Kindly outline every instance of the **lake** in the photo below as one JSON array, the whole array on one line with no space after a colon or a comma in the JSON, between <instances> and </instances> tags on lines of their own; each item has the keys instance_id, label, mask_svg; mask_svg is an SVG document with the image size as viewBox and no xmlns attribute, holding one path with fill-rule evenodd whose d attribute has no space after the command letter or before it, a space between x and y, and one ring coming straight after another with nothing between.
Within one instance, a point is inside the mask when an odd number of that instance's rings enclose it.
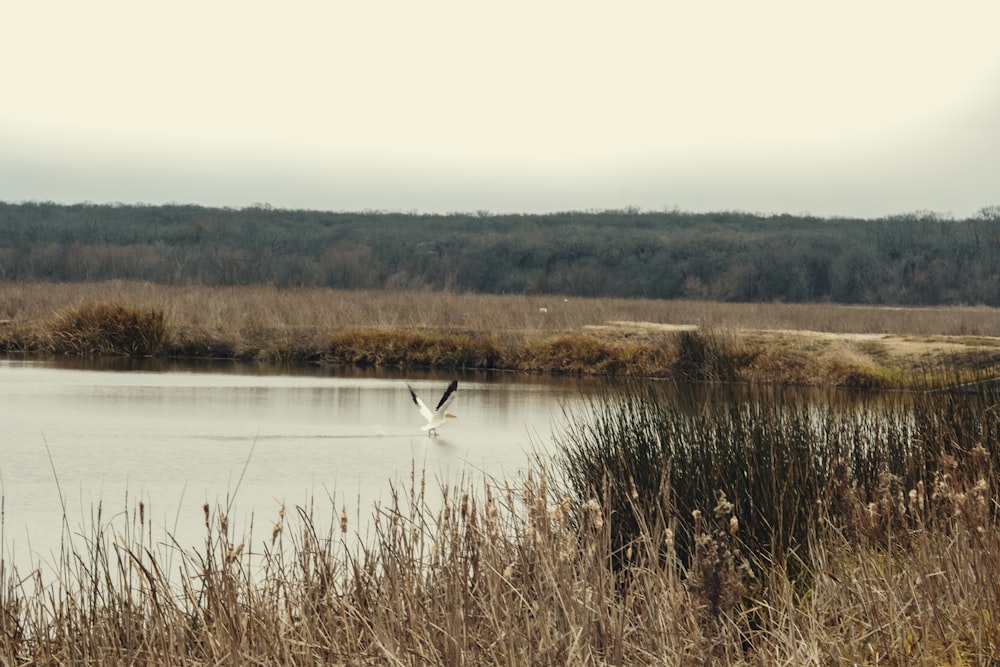
<instances>
[{"instance_id":1,"label":"lake","mask_svg":"<svg viewBox=\"0 0 1000 667\"><path fill-rule=\"evenodd\" d=\"M387 503L392 485L408 490L412 471L426 473L429 496L445 485L463 481L479 486L486 477L515 481L564 421L563 409L582 399L579 381L494 374L461 374L452 413L458 414L432 439L419 429L425 423L410 398L407 383L433 408L453 375L322 369L278 369L256 365L202 363L197 365L118 361L119 366L75 360L59 361L0 360L0 399L3 421L0 431L0 488L3 498L3 556L23 569L37 559L52 563L68 533L74 541L92 535L100 506L100 525L122 530L132 523L140 500L154 539L172 535L181 549L201 546L205 536L203 504L228 513L238 542L254 523L255 541L267 538L283 504L290 514L296 506L312 507L324 521L346 507L354 530L370 519L375 503Z\"/></svg>"}]
</instances>

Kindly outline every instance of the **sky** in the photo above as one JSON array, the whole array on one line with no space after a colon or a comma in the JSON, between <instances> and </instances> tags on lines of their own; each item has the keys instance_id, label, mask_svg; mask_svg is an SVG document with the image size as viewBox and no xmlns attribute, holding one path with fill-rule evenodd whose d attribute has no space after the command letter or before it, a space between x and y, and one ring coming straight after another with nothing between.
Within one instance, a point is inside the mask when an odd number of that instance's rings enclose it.
<instances>
[{"instance_id":1,"label":"sky","mask_svg":"<svg viewBox=\"0 0 1000 667\"><path fill-rule=\"evenodd\" d=\"M576 1L228 1L38 1L0 4L0 201L192 204L240 208L265 203L278 208L357 211L536 213L633 207L646 210L722 211L870 217L927 211L963 219L1000 200L1000 2L899 0Z\"/></svg>"}]
</instances>

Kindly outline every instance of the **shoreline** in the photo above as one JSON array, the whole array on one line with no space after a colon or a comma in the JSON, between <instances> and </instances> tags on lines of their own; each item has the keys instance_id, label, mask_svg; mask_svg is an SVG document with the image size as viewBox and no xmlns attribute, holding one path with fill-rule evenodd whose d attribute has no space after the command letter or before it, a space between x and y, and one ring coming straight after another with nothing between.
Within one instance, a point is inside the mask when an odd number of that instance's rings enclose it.
<instances>
[{"instance_id":1,"label":"shoreline","mask_svg":"<svg viewBox=\"0 0 1000 667\"><path fill-rule=\"evenodd\" d=\"M614 299L568 299L552 296L506 296L421 292L381 292L261 287L178 287L116 281L108 283L0 283L5 308L0 309L0 353L66 356L129 356L171 359L223 359L299 364L324 364L452 370L489 370L542 374L664 378L688 381L899 389L934 388L994 378L1000 365L1000 337L985 334L1000 329L1000 310L970 307L909 309L809 304L732 304Z\"/></svg>"}]
</instances>

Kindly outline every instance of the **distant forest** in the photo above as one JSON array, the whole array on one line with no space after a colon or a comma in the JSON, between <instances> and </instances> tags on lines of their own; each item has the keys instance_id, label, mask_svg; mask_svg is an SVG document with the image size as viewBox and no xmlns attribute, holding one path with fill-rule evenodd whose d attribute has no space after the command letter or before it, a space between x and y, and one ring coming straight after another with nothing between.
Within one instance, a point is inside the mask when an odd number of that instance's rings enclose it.
<instances>
[{"instance_id":1,"label":"distant forest","mask_svg":"<svg viewBox=\"0 0 1000 667\"><path fill-rule=\"evenodd\" d=\"M634 209L528 215L478 213L432 214L283 210L261 205L238 209L177 205L109 205L0 202L0 281L91 281L127 279L169 284L315 286L339 288L424 289L498 293L701 299L748 302L767 301L917 305L974 304L1000 306L1000 206L985 207L969 220L946 219L928 212L873 219L838 219L788 215L769 216L739 212L693 213L678 211L651 212Z\"/></svg>"}]
</instances>

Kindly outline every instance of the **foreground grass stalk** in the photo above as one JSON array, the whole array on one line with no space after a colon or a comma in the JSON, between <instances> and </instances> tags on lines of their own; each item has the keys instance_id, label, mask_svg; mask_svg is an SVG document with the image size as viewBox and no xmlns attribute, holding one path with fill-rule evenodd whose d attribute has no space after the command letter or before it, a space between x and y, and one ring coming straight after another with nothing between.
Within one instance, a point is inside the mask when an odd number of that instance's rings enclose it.
<instances>
[{"instance_id":1,"label":"foreground grass stalk","mask_svg":"<svg viewBox=\"0 0 1000 667\"><path fill-rule=\"evenodd\" d=\"M1000 658L999 535L994 487L941 478L937 494L915 509L921 520L875 524L861 495L855 498L857 524L819 519L808 547L795 552L801 566L792 569L766 552L752 553L742 538L746 517L722 494L712 506L689 516L650 513L638 490L625 494L638 526L628 543L619 542L611 489L583 500L539 469L517 482L458 483L431 493L416 473L408 489L393 488L388 504L376 509L368 538L350 532L346 511L324 531L316 526L307 507L286 516L283 507L264 539L234 535L223 508L204 508L205 540L200 549L181 551L167 539L155 547L143 522L144 509L131 508L131 524L112 530L99 507L89 534L52 569L40 565L24 577L4 566L0 658L8 664L86 662L106 664L582 664L852 664L987 664ZM689 529L694 543L687 557L678 552L678 535ZM178 558L175 572L163 564Z\"/></svg>"}]
</instances>

